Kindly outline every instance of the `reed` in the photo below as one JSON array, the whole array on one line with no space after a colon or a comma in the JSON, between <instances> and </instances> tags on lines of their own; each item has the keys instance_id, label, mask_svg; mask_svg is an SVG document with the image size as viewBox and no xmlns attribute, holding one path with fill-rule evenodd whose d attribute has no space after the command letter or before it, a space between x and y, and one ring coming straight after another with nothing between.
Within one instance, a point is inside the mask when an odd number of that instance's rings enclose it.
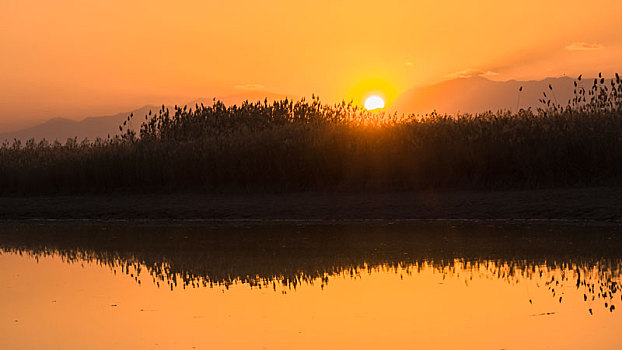
<instances>
[{"instance_id":1,"label":"reed","mask_svg":"<svg viewBox=\"0 0 622 350\"><path fill-rule=\"evenodd\" d=\"M434 189L487 189L526 188L622 184L622 84L618 75L613 80L597 79L589 86L580 78L575 81L575 97L564 106L548 98L541 99L542 107L535 110L506 111L453 115L405 115L369 112L347 103L324 105L316 96L309 100L244 103L238 106L226 106L217 100L210 106L163 108L145 116L138 132L129 127L136 119L132 114L120 127L121 136L93 141L70 139L65 143L41 141L4 143L0 149L0 193L13 195L47 193L163 192L186 191L217 192L332 191L410 191ZM555 97L552 85L545 96Z\"/></svg>"}]
</instances>

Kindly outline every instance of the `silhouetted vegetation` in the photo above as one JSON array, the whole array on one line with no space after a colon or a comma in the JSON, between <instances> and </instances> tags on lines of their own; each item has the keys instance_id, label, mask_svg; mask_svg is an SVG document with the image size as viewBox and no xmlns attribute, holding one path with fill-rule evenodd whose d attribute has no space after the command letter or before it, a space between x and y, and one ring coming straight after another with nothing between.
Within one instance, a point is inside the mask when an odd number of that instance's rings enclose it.
<instances>
[{"instance_id":1,"label":"silhouetted vegetation","mask_svg":"<svg viewBox=\"0 0 622 350\"><path fill-rule=\"evenodd\" d=\"M68 263L94 262L108 267L116 273L128 275L138 283L149 282L166 289L212 287L227 289L234 284L244 284L254 288L268 288L282 293L302 285L316 285L323 288L334 278L346 277L357 278L366 273L385 271L406 275L415 275L422 270L431 269L445 278L460 278L468 284L473 277L504 280L511 285L534 279L542 288L548 288L556 301L568 289L576 289L589 310L600 304L612 312L621 299L622 257L622 235L619 227L594 227L539 225L424 224L367 224L354 225L282 225L164 226L115 224L103 225L58 224L54 225L23 224L1 226L0 231L0 251L29 255L37 259L48 256L59 256Z\"/></svg>"},{"instance_id":2,"label":"silhouetted vegetation","mask_svg":"<svg viewBox=\"0 0 622 350\"><path fill-rule=\"evenodd\" d=\"M597 79L585 86L581 76L575 83L575 96L564 108L555 98L553 87L543 93L542 108L531 110L488 112L482 114L405 116L368 112L346 103L331 106L323 105L316 97L308 101L246 102L239 106L228 106L216 101L212 106L176 107L172 112L164 108L146 116L138 133L128 125L137 121L131 115L121 128L122 136L92 142L70 139L65 144L29 141L24 145L17 141L0 147L0 191L5 194L106 192L123 191L196 191L219 192L306 191L392 191L446 188L463 189L532 188L540 187L622 184L622 85L617 76L612 80Z\"/></svg>"}]
</instances>

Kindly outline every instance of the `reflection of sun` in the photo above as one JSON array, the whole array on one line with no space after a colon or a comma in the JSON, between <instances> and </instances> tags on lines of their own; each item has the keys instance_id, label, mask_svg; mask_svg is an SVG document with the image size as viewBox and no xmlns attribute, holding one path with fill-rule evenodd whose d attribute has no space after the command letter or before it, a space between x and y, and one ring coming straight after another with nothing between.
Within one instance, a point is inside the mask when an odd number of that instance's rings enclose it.
<instances>
[{"instance_id":1,"label":"reflection of sun","mask_svg":"<svg viewBox=\"0 0 622 350\"><path fill-rule=\"evenodd\" d=\"M385 107L385 103L383 99L380 97L376 95L372 95L365 100L364 105L365 109L370 110L381 109Z\"/></svg>"}]
</instances>

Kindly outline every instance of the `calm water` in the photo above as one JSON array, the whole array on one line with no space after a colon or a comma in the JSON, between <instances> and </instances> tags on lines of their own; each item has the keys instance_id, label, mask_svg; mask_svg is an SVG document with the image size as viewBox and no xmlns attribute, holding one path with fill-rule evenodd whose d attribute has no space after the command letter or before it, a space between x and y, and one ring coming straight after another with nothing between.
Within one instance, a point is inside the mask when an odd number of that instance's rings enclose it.
<instances>
[{"instance_id":1,"label":"calm water","mask_svg":"<svg viewBox=\"0 0 622 350\"><path fill-rule=\"evenodd\" d=\"M0 225L0 349L430 349L622 349L622 298L622 230L616 227L585 227L562 225L457 225L443 224L269 225L183 226L48 224Z\"/></svg>"}]
</instances>

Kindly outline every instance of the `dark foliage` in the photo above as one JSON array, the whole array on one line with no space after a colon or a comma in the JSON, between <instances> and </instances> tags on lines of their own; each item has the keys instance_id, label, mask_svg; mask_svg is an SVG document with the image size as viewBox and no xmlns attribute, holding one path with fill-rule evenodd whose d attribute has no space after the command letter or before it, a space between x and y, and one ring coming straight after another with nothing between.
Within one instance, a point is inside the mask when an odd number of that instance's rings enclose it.
<instances>
[{"instance_id":1,"label":"dark foliage","mask_svg":"<svg viewBox=\"0 0 622 350\"><path fill-rule=\"evenodd\" d=\"M479 189L524 188L622 184L622 85L617 77L609 81L597 79L591 87L584 87L581 78L576 81L575 97L563 108L556 100L541 99L543 108L532 110L489 112L476 115L444 115L406 116L367 112L345 103L332 106L322 105L317 97L311 100L245 103L240 106L228 106L216 101L212 106L176 107L174 111L163 108L156 113L147 115L138 134L126 125L122 136L92 142L69 139L66 144L29 141L24 145L17 141L0 147L0 194L185 191L228 192L305 191L396 191L428 189ZM556 99L552 86L548 95ZM132 123L135 116L130 116L125 124Z\"/></svg>"}]
</instances>

